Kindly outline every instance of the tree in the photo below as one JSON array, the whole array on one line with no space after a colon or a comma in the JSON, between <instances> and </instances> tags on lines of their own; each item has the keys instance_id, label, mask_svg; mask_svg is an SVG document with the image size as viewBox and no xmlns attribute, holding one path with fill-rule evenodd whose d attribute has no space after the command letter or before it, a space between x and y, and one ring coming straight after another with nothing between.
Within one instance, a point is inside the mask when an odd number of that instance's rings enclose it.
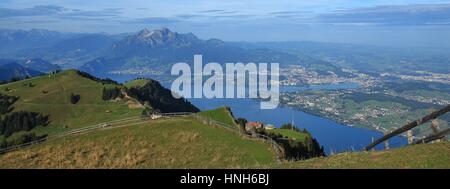
<instances>
[{"instance_id":1,"label":"tree","mask_svg":"<svg viewBox=\"0 0 450 189\"><path fill-rule=\"evenodd\" d=\"M142 103L148 102L154 109L158 109L162 112L199 112L200 110L185 99L181 98L177 99L172 96L172 92L168 89L164 88L159 82L152 80L148 80L148 82L142 86L136 87L132 87L127 90L127 94L132 97L138 100Z\"/></svg>"},{"instance_id":2,"label":"tree","mask_svg":"<svg viewBox=\"0 0 450 189\"><path fill-rule=\"evenodd\" d=\"M16 133L6 139L6 145L9 146L14 146L22 144L27 143L41 139L42 139L48 136L46 135L36 135L36 133L31 131L31 132L22 131L17 133Z\"/></svg>"},{"instance_id":3,"label":"tree","mask_svg":"<svg viewBox=\"0 0 450 189\"><path fill-rule=\"evenodd\" d=\"M0 135L3 135L7 137L16 132L23 131L29 131L38 126L44 126L48 125L48 116L43 116L42 114L34 112L21 111L19 112L14 112L10 114L3 117L0 121Z\"/></svg>"},{"instance_id":4,"label":"tree","mask_svg":"<svg viewBox=\"0 0 450 189\"><path fill-rule=\"evenodd\" d=\"M110 99L106 97L108 97L107 94L105 86L102 91L102 100L108 100Z\"/></svg>"},{"instance_id":5,"label":"tree","mask_svg":"<svg viewBox=\"0 0 450 189\"><path fill-rule=\"evenodd\" d=\"M81 98L80 95L72 93L71 93L70 97L70 101L72 104L76 104L80 99Z\"/></svg>"},{"instance_id":6,"label":"tree","mask_svg":"<svg viewBox=\"0 0 450 189\"><path fill-rule=\"evenodd\" d=\"M10 82L14 82L19 81L22 79L19 77L14 77L10 79Z\"/></svg>"},{"instance_id":7,"label":"tree","mask_svg":"<svg viewBox=\"0 0 450 189\"><path fill-rule=\"evenodd\" d=\"M118 98L118 97L123 98L123 95L120 88L116 87L107 89L104 87L103 89L102 96L102 100L110 100Z\"/></svg>"},{"instance_id":8,"label":"tree","mask_svg":"<svg viewBox=\"0 0 450 189\"><path fill-rule=\"evenodd\" d=\"M236 121L242 131L245 131L245 126L248 121L244 118L238 118Z\"/></svg>"},{"instance_id":9,"label":"tree","mask_svg":"<svg viewBox=\"0 0 450 189\"><path fill-rule=\"evenodd\" d=\"M11 106L19 99L18 97L5 95L0 94L0 115L8 113L12 111L12 107Z\"/></svg>"},{"instance_id":10,"label":"tree","mask_svg":"<svg viewBox=\"0 0 450 189\"><path fill-rule=\"evenodd\" d=\"M287 129L292 130L299 132L299 129L290 123L286 123L288 124L284 124L279 128L283 129Z\"/></svg>"},{"instance_id":11,"label":"tree","mask_svg":"<svg viewBox=\"0 0 450 189\"><path fill-rule=\"evenodd\" d=\"M5 137L1 136L0 137L0 148L6 148L7 147L7 143Z\"/></svg>"},{"instance_id":12,"label":"tree","mask_svg":"<svg viewBox=\"0 0 450 189\"><path fill-rule=\"evenodd\" d=\"M77 74L81 76L92 80L98 82L102 83L102 85L107 84L119 85L120 84L115 81L108 78L104 79L101 79L93 76L86 72L80 71L78 69Z\"/></svg>"},{"instance_id":13,"label":"tree","mask_svg":"<svg viewBox=\"0 0 450 189\"><path fill-rule=\"evenodd\" d=\"M310 135L310 133L305 127L302 132L306 134Z\"/></svg>"},{"instance_id":14,"label":"tree","mask_svg":"<svg viewBox=\"0 0 450 189\"><path fill-rule=\"evenodd\" d=\"M276 134L272 132L268 132L263 130L257 132L260 134L270 137L283 147L284 149L286 159L293 160L301 160L310 158L317 157L325 156L324 148L320 145L316 139L312 137L310 133L305 129L301 130L289 123L284 124L279 128L283 129L287 129L295 131L295 132L304 133L307 135L304 140L298 141L300 140L294 140L291 138L284 136L280 134Z\"/></svg>"}]
</instances>

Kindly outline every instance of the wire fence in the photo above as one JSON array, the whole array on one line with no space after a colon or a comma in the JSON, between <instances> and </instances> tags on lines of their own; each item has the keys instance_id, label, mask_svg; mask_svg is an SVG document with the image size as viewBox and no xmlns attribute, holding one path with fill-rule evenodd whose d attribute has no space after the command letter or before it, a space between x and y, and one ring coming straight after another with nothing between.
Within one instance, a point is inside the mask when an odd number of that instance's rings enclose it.
<instances>
[{"instance_id":1,"label":"wire fence","mask_svg":"<svg viewBox=\"0 0 450 189\"><path fill-rule=\"evenodd\" d=\"M10 146L6 148L0 149L0 154L9 152L13 151L36 144L42 143L42 142L51 140L64 137L71 135L86 133L91 131L108 128L115 128L123 126L125 124L131 125L143 123L146 121L141 122L137 122L135 121L143 120L141 116L133 116L135 117L130 117L111 121L83 127L69 130L64 132L59 133L55 135L50 135L40 139L18 145ZM132 122L132 124L129 123Z\"/></svg>"},{"instance_id":2,"label":"wire fence","mask_svg":"<svg viewBox=\"0 0 450 189\"><path fill-rule=\"evenodd\" d=\"M252 139L256 139L264 142L269 144L274 150L277 156L278 163L285 160L284 154L284 148L271 138L265 135L260 134L255 132L247 132L242 130L235 125L232 125L214 120L208 117L202 116L201 115L189 112L173 112L171 113L164 113L146 116L136 116L119 119L107 122L100 123L79 128L73 129L60 133L54 135L50 135L40 139L14 146L10 146L6 148L0 149L0 154L6 153L37 144L47 141L64 137L77 134L81 134L97 130L111 128L116 128L128 126L136 125L147 122L150 119L155 119L161 117L174 117L187 116L194 115L192 116L203 123L203 124L221 127L240 135ZM395 142L389 143L389 141L393 141L388 139L389 146L398 147L408 145L408 143L401 139L399 139ZM431 126L425 129L422 129L418 132L413 134L416 136L428 134L432 130ZM349 147L348 151L355 151L354 145L353 147ZM421 138L416 137L414 138L420 140ZM151 117L156 115L156 117Z\"/></svg>"},{"instance_id":3,"label":"wire fence","mask_svg":"<svg viewBox=\"0 0 450 189\"><path fill-rule=\"evenodd\" d=\"M0 154L6 153L20 149L47 141L60 138L66 137L72 135L79 134L83 134L88 132L102 129L117 128L127 126L136 125L147 122L150 119L154 119L150 116L135 116L97 124L69 130L55 135L52 135L36 140L22 144L0 149ZM258 139L267 143L274 149L277 155L277 160L281 162L284 158L284 149L277 143L272 138L256 133L247 134L243 132L236 126L231 125L214 120L213 119L189 112L175 112L173 113L164 113L158 114L157 118L162 117L176 117L193 115L193 117L205 124L212 125L224 128L228 130L236 133L242 136L254 139Z\"/></svg>"}]
</instances>

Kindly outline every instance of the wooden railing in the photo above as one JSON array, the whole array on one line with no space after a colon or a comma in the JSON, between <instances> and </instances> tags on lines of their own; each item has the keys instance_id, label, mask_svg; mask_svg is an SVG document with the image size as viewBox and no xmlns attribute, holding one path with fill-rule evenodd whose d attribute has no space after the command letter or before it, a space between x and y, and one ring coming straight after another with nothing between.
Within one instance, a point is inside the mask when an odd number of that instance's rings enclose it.
<instances>
[{"instance_id":1,"label":"wooden railing","mask_svg":"<svg viewBox=\"0 0 450 189\"><path fill-rule=\"evenodd\" d=\"M447 106L439 110L433 112L425 116L420 119L414 121L407 124L402 127L391 132L376 140L367 146L366 145L365 150L369 150L373 148L377 145L393 137L403 133L412 129L429 121L437 118L445 114L450 111L450 105L447 105ZM448 133L450 131L448 131L440 133L440 135L432 137L433 136L429 136L427 140L422 140L422 142L429 142L433 141L432 139L445 137Z\"/></svg>"}]
</instances>

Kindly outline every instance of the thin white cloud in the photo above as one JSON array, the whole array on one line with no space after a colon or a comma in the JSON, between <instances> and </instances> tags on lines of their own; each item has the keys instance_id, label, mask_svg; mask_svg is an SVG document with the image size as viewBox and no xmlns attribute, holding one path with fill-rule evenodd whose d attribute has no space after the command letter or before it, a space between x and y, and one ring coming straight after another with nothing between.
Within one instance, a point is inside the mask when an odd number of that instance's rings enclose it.
<instances>
[{"instance_id":1,"label":"thin white cloud","mask_svg":"<svg viewBox=\"0 0 450 189\"><path fill-rule=\"evenodd\" d=\"M450 22L450 4L418 4L414 5L407 5L385 6L378 6L365 8L338 10L331 13L319 15L317 21L320 23L330 23L334 24L353 23L355 24L360 23L368 23L380 25L425 25L431 23L446 23Z\"/></svg>"},{"instance_id":2,"label":"thin white cloud","mask_svg":"<svg viewBox=\"0 0 450 189\"><path fill-rule=\"evenodd\" d=\"M0 18L23 17L30 16L56 15L59 14L66 10L65 8L59 6L47 5L42 5L40 6L35 6L30 8L20 9L0 8Z\"/></svg>"}]
</instances>

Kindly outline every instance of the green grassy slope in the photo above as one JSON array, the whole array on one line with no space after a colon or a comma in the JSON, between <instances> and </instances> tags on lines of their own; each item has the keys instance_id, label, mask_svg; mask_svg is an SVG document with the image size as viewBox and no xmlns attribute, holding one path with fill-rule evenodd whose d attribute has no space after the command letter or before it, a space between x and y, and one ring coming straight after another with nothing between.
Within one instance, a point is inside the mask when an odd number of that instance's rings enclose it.
<instances>
[{"instance_id":1,"label":"green grassy slope","mask_svg":"<svg viewBox=\"0 0 450 189\"><path fill-rule=\"evenodd\" d=\"M103 84L78 75L75 70L68 70L52 75L47 75L24 80L3 85L0 85L0 92L7 95L20 97L18 101L14 104L14 111L18 111L22 110L38 112L46 115L50 115L50 125L44 128L38 128L38 131L51 134L73 128L76 128L131 116L137 116L141 114L142 109L136 108L130 108L125 100L119 101L104 101L101 99L103 87L112 87L112 84ZM81 100L75 105L70 103L70 93L80 94ZM31 83L32 87L27 85Z\"/></svg>"},{"instance_id":2,"label":"green grassy slope","mask_svg":"<svg viewBox=\"0 0 450 189\"><path fill-rule=\"evenodd\" d=\"M344 153L322 158L317 158L301 161L277 164L274 159L274 154L270 147L261 143L242 138L235 134L220 128L207 126L202 124L191 118L183 118L155 120L140 125L104 130L76 136L46 142L17 151L0 155L0 168L450 168L450 142L442 143L409 146L388 151Z\"/></svg>"},{"instance_id":3,"label":"green grassy slope","mask_svg":"<svg viewBox=\"0 0 450 189\"><path fill-rule=\"evenodd\" d=\"M446 142L444 143L429 144L406 146L408 147L399 148L386 151L372 152L344 153L324 158L317 158L291 163L280 165L284 168L389 168L446 168L450 168L450 142Z\"/></svg>"},{"instance_id":4,"label":"green grassy slope","mask_svg":"<svg viewBox=\"0 0 450 189\"><path fill-rule=\"evenodd\" d=\"M148 79L137 79L129 81L125 83L124 82L124 86L128 87L126 88L137 87L142 86L146 84L148 81Z\"/></svg>"},{"instance_id":5,"label":"green grassy slope","mask_svg":"<svg viewBox=\"0 0 450 189\"><path fill-rule=\"evenodd\" d=\"M289 129L283 129L275 128L277 129L269 130L268 131L268 132L272 132L276 134L279 134L292 139L295 140L300 141L304 141L307 136L308 138L308 135L304 133L296 132L298 131L293 131Z\"/></svg>"},{"instance_id":6,"label":"green grassy slope","mask_svg":"<svg viewBox=\"0 0 450 189\"><path fill-rule=\"evenodd\" d=\"M217 108L217 109L200 112L199 114L205 117L207 117L219 122L225 123L231 125L235 125L234 120L230 113L226 107L219 107L221 108Z\"/></svg>"},{"instance_id":7,"label":"green grassy slope","mask_svg":"<svg viewBox=\"0 0 450 189\"><path fill-rule=\"evenodd\" d=\"M17 151L0 155L0 168L119 168L230 168L265 167L275 163L275 155L270 146L263 143L243 138L236 134L221 128L213 127L201 124L193 118L186 117L184 118L153 120L148 123L133 126L103 130L82 135L69 137L46 142Z\"/></svg>"},{"instance_id":8,"label":"green grassy slope","mask_svg":"<svg viewBox=\"0 0 450 189\"><path fill-rule=\"evenodd\" d=\"M324 158L316 158L304 161L276 164L274 151L266 144L244 138L223 128L207 126L190 117L154 120L134 126L107 129L48 141L16 151L0 155L0 168L450 168L450 142L444 143L411 146L387 151L373 152L344 153ZM7 95L21 97L14 105L14 111L25 110L38 112L50 115L50 125L44 128L37 128L40 132L52 134L74 128L123 118L131 116L139 116L142 109L129 106L129 100L109 101L101 101L102 87L113 87L114 85L97 82L78 75L76 71L65 71L55 75L37 77L0 86L0 92ZM225 107L199 113L204 116L227 124L234 125L233 119ZM301 139L304 134L281 129L276 129L272 131L292 138ZM71 104L69 99L70 93L81 94L81 100L75 105ZM140 85L141 81L127 84L131 86Z\"/></svg>"}]
</instances>

